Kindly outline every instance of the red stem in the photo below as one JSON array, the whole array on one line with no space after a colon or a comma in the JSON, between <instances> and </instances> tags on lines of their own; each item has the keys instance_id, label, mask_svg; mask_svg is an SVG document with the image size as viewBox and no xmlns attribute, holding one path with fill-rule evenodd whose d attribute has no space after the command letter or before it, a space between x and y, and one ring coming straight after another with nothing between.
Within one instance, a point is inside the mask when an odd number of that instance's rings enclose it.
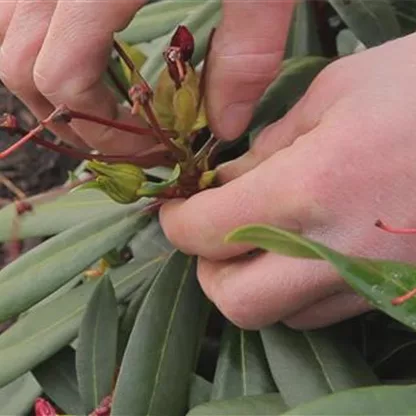
<instances>
[{"instance_id":1,"label":"red stem","mask_svg":"<svg viewBox=\"0 0 416 416\"><path fill-rule=\"evenodd\" d=\"M375 226L381 229L390 233L397 234L416 234L416 228L395 228L388 225L384 223L380 220L376 220Z\"/></svg>"},{"instance_id":2,"label":"red stem","mask_svg":"<svg viewBox=\"0 0 416 416\"><path fill-rule=\"evenodd\" d=\"M153 129L134 126L122 123L112 120L105 119L100 117L85 113L71 110L69 109L65 109L65 115L70 119L79 119L93 122L99 124L115 128L115 129L141 135L155 136Z\"/></svg>"},{"instance_id":3,"label":"red stem","mask_svg":"<svg viewBox=\"0 0 416 416\"><path fill-rule=\"evenodd\" d=\"M391 302L392 305L397 306L398 306L409 300L415 296L416 296L416 288L414 289L413 289L404 295L394 298Z\"/></svg>"},{"instance_id":4,"label":"red stem","mask_svg":"<svg viewBox=\"0 0 416 416\"><path fill-rule=\"evenodd\" d=\"M35 137L36 134L43 130L44 126L40 125L23 136L23 137L13 144L8 148L1 152L0 153L0 159L7 157L27 142Z\"/></svg>"},{"instance_id":5,"label":"red stem","mask_svg":"<svg viewBox=\"0 0 416 416\"><path fill-rule=\"evenodd\" d=\"M58 153L82 160L96 160L108 163L129 163L137 165L143 168L149 168L157 166L173 166L176 161L167 149L160 145L156 145L148 150L134 156L112 155L92 154L80 151L76 149L58 145L55 144L32 134L30 138L35 143ZM24 135L26 137L30 134L20 128L10 129L6 128L7 130L11 130ZM9 152L10 148L0 154L0 159L2 154ZM21 140L19 140L20 145L22 145Z\"/></svg>"}]
</instances>

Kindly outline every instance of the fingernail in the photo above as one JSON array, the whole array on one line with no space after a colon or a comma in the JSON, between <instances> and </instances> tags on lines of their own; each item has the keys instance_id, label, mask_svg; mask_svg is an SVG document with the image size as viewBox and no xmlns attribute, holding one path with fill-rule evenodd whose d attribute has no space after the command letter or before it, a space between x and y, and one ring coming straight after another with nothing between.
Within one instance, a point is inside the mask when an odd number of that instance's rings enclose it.
<instances>
[{"instance_id":1,"label":"fingernail","mask_svg":"<svg viewBox=\"0 0 416 416\"><path fill-rule=\"evenodd\" d=\"M236 138L243 133L248 124L252 113L253 105L252 101L242 102L234 103L228 106L223 112L218 126L219 134L221 138L231 140Z\"/></svg>"}]
</instances>

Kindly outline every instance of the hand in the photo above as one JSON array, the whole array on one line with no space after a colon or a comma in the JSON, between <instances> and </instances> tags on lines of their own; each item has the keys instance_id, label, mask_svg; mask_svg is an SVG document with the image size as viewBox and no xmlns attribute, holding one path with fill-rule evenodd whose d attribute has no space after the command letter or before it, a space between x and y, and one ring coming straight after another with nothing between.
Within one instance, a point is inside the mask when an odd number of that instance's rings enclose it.
<instances>
[{"instance_id":1,"label":"hand","mask_svg":"<svg viewBox=\"0 0 416 416\"><path fill-rule=\"evenodd\" d=\"M284 118L263 131L247 154L220 168L219 173L224 186L198 194L186 201L173 201L162 208L161 219L164 230L172 242L185 252L199 255L198 276L205 293L231 321L244 328L256 328L280 320L295 328L313 328L330 324L368 310L370 306L350 289L330 266L320 261L301 260L265 253L253 257L243 256L251 247L223 244L224 236L238 226L251 223L265 223L299 231L304 235L348 254L407 261L415 260L416 238L388 234L376 228L373 223L378 218L403 227L415 226L416 140L416 96L415 57L416 35L407 37L335 62L318 76L302 99ZM221 90L224 86L217 84L210 87Z\"/></svg>"},{"instance_id":2,"label":"hand","mask_svg":"<svg viewBox=\"0 0 416 416\"><path fill-rule=\"evenodd\" d=\"M77 2L63 0L31 1L19 0L13 1L8 0L0 2L0 77L7 87L21 99L32 111L38 119L44 119L58 105L65 104L74 110L83 111L103 117L138 125L138 118L130 115L128 110L119 107L110 91L106 88L101 79L102 74L105 70L112 45L113 33L125 27L145 0L130 0L99 2L88 0ZM149 138L141 140L137 136L118 132L113 129L82 121L73 121L70 126L57 126L53 129L60 137L76 146L97 149L104 153L135 154L154 142Z\"/></svg>"}]
</instances>

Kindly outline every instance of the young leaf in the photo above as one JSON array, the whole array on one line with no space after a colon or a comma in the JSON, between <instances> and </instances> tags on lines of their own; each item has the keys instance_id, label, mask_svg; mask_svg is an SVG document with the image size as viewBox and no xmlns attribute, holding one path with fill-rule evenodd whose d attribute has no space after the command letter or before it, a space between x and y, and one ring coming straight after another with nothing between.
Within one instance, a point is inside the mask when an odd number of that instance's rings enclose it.
<instances>
[{"instance_id":1,"label":"young leaf","mask_svg":"<svg viewBox=\"0 0 416 416\"><path fill-rule=\"evenodd\" d=\"M400 27L393 8L389 0L353 0L349 1L341 0L329 0L330 3L353 32L367 47L371 47L376 46L400 36L401 32Z\"/></svg>"},{"instance_id":2,"label":"young leaf","mask_svg":"<svg viewBox=\"0 0 416 416\"><path fill-rule=\"evenodd\" d=\"M36 203L38 196L28 198L28 201L34 205L34 210L25 214L19 218L19 227L18 238L26 238L38 236L50 236L61 232L67 229L103 216L120 211L126 211L126 208L116 203L100 191L94 190L86 190L82 192L76 191L47 202L39 204ZM14 204L10 204L0 210L0 242L4 242L9 240L13 237L12 232L13 219L15 215L15 208Z\"/></svg>"},{"instance_id":3,"label":"young leaf","mask_svg":"<svg viewBox=\"0 0 416 416\"><path fill-rule=\"evenodd\" d=\"M76 357L76 366L79 389L85 407L85 411L90 412L99 406L103 398L111 394L115 375L117 346L118 317L117 302L112 284L108 276L104 276L95 289L88 304L79 330Z\"/></svg>"},{"instance_id":4,"label":"young leaf","mask_svg":"<svg viewBox=\"0 0 416 416\"><path fill-rule=\"evenodd\" d=\"M137 191L137 195L144 196L151 196L156 195L166 189L175 184L179 177L181 173L181 168L178 163L173 170L170 177L166 180L158 183L154 182L143 182L141 188Z\"/></svg>"},{"instance_id":5,"label":"young leaf","mask_svg":"<svg viewBox=\"0 0 416 416\"><path fill-rule=\"evenodd\" d=\"M302 237L297 234L272 227L259 225L240 227L227 237L227 241L249 243L261 248L289 256L325 260L331 263L342 277L359 293L375 306L397 320L416 330L416 297L412 298L400 305L392 305L392 299L403 295L416 287L416 266L397 262L346 256L309 239Z\"/></svg>"},{"instance_id":6,"label":"young leaf","mask_svg":"<svg viewBox=\"0 0 416 416\"><path fill-rule=\"evenodd\" d=\"M250 395L257 395L274 392L277 390L269 370L261 340L258 332L252 331L245 331L237 328L229 323L223 335L213 385L211 400L218 400Z\"/></svg>"},{"instance_id":7,"label":"young leaf","mask_svg":"<svg viewBox=\"0 0 416 416\"><path fill-rule=\"evenodd\" d=\"M54 237L22 256L17 260L0 271L0 322L8 318L16 315L27 309L59 288L111 249L126 242L139 228L144 226L149 220L147 215L142 215L136 205L128 211L120 212L96 219L66 231Z\"/></svg>"},{"instance_id":8,"label":"young leaf","mask_svg":"<svg viewBox=\"0 0 416 416\"><path fill-rule=\"evenodd\" d=\"M377 384L378 380L364 361L351 346L338 341L337 334L332 330L322 330L303 332L293 331L283 325L278 325L261 330L261 335L269 364L272 374L283 399L289 407L297 406L333 392L351 388Z\"/></svg>"},{"instance_id":9,"label":"young leaf","mask_svg":"<svg viewBox=\"0 0 416 416\"><path fill-rule=\"evenodd\" d=\"M29 414L31 408L32 408L34 400L42 393L42 391L39 385L30 373L27 373L0 389L0 415L22 415Z\"/></svg>"},{"instance_id":10,"label":"young leaf","mask_svg":"<svg viewBox=\"0 0 416 416\"><path fill-rule=\"evenodd\" d=\"M33 374L40 385L43 391L60 409L64 410L66 414L79 415L84 414L84 407L82 403L78 388L75 365L75 352L72 347L66 346L54 355L31 370Z\"/></svg>"},{"instance_id":11,"label":"young leaf","mask_svg":"<svg viewBox=\"0 0 416 416\"><path fill-rule=\"evenodd\" d=\"M281 397L278 393L255 396L244 396L228 400L214 401L208 402L194 408L186 415L189 416L227 416L246 415L248 416L259 415L263 416L270 415L276 416L281 414L287 410L287 407Z\"/></svg>"},{"instance_id":12,"label":"young leaf","mask_svg":"<svg viewBox=\"0 0 416 416\"><path fill-rule=\"evenodd\" d=\"M410 386L382 386L353 389L328 396L288 411L283 415L302 416L370 416L412 415L416 414L416 385Z\"/></svg>"},{"instance_id":13,"label":"young leaf","mask_svg":"<svg viewBox=\"0 0 416 416\"><path fill-rule=\"evenodd\" d=\"M0 387L8 383L50 357L70 342L76 337L81 320L87 304L93 292L97 282L91 282L77 287L61 297L29 313L20 319L10 328L0 335ZM118 301L124 300L145 279L152 278L159 268L166 260L166 254L156 256L152 252L151 255L144 255L132 262L111 271L110 276L113 283Z\"/></svg>"},{"instance_id":14,"label":"young leaf","mask_svg":"<svg viewBox=\"0 0 416 416\"><path fill-rule=\"evenodd\" d=\"M196 374L193 374L190 388L189 399L188 407L191 409L205 402L209 402L212 392L212 383L206 380L202 377Z\"/></svg>"},{"instance_id":15,"label":"young leaf","mask_svg":"<svg viewBox=\"0 0 416 416\"><path fill-rule=\"evenodd\" d=\"M155 279L140 309L125 352L114 394L112 410L112 415L131 414L168 414L172 416L182 416L187 407L189 388L200 332L200 321L203 316L205 301L195 276L195 260L179 252L175 252Z\"/></svg>"}]
</instances>

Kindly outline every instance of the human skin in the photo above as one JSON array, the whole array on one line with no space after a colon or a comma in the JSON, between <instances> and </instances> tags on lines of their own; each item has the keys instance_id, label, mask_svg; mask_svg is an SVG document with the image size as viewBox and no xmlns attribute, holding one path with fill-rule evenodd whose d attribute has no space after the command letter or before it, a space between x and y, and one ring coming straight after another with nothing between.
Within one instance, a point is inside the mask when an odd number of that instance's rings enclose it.
<instances>
[{"instance_id":1,"label":"human skin","mask_svg":"<svg viewBox=\"0 0 416 416\"><path fill-rule=\"evenodd\" d=\"M173 201L162 206L160 217L165 233L174 244L185 252L198 255L198 277L205 293L231 321L244 328L257 328L280 320L295 328L311 328L328 325L370 309L365 301L356 295L329 266L321 262L288 258L269 253L252 256L244 256L252 247L223 244L224 236L237 226L250 223L265 223L296 230L345 253L407 261L411 261L416 248L416 238L386 234L373 226L376 218L406 226L416 222L411 208L416 198L412 189L416 176L416 143L413 139L415 128L416 99L412 86L416 87L414 50L416 39L413 35L332 63L318 76L306 94L285 117L260 134L253 147L245 156L219 168L219 175L224 186L203 192L184 201ZM57 105L64 103L73 109L132 123L141 123L119 107L101 80L111 46L113 32L123 28L143 2L136 0L108 2L107 6L97 8L97 2L87 0L82 2L57 1L39 2L16 1L0 2L0 76L7 86L29 106L38 118L43 118ZM246 127L256 102L279 70L292 9L291 1L238 1L224 0L224 18L215 36L208 74L207 102L210 124L217 137L227 140L237 137ZM133 154L154 143L153 139L122 134L111 129L79 121L55 130L67 141L77 146L97 149L106 153Z\"/></svg>"}]
</instances>

